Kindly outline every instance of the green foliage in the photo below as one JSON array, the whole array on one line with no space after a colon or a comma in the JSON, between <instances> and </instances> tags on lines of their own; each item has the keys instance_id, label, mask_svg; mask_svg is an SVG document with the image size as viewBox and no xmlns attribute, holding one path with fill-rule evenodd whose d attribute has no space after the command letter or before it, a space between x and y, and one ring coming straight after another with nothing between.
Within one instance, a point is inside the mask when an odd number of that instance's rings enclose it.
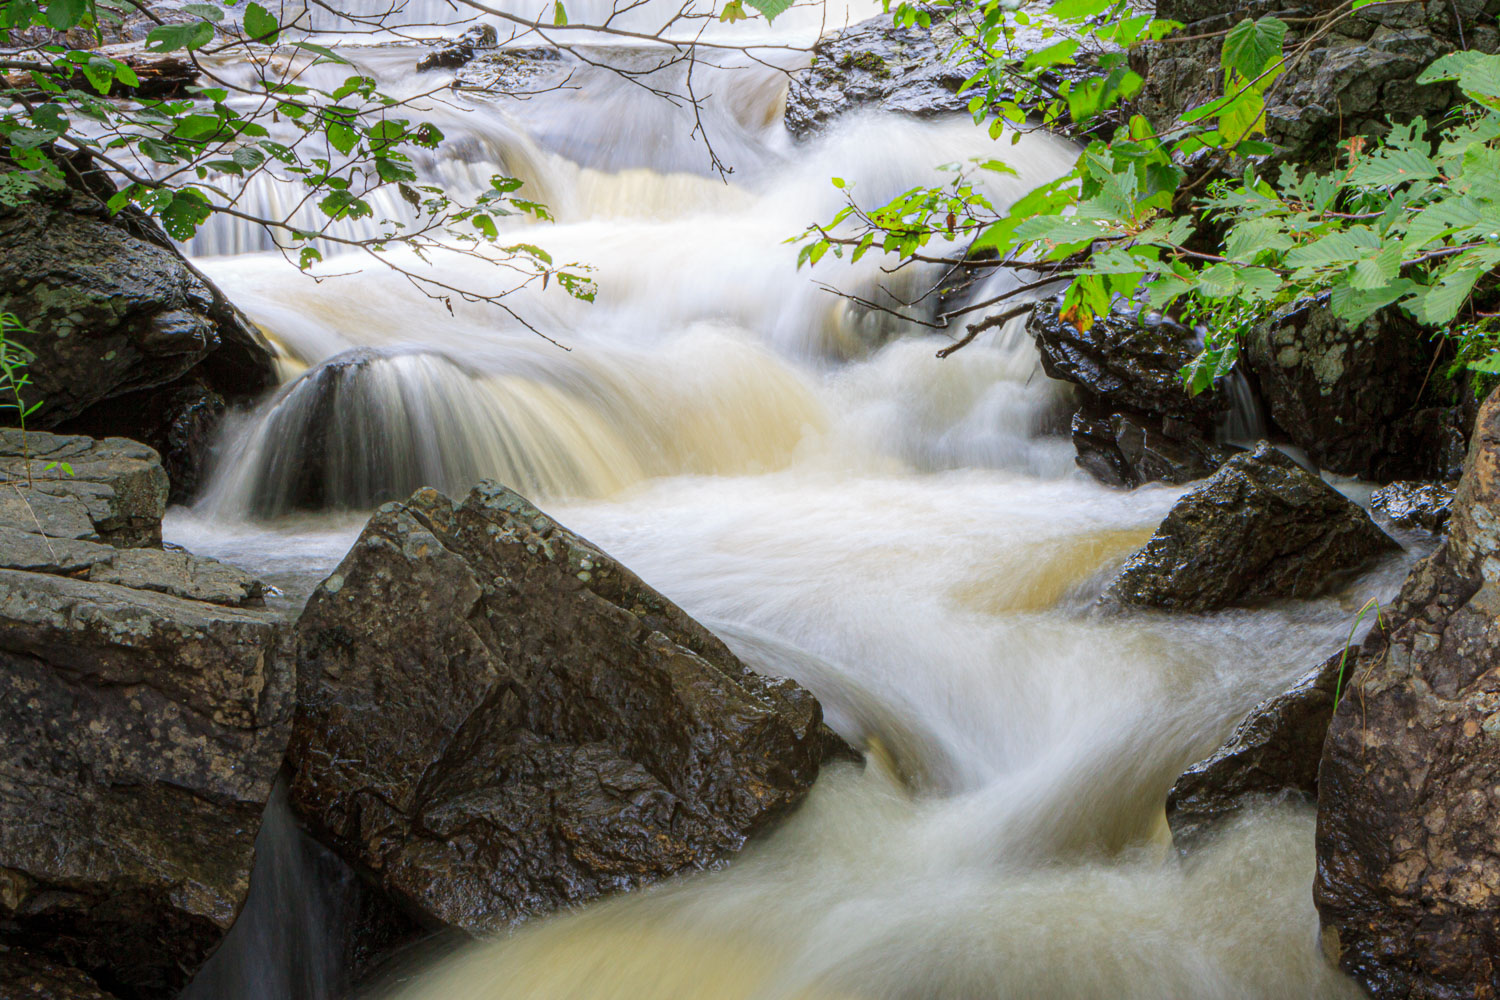
<instances>
[{"instance_id":1,"label":"green foliage","mask_svg":"<svg viewBox=\"0 0 1500 1000\"><path fill-rule=\"evenodd\" d=\"M1436 132L1421 120L1393 127L1381 141L1350 140L1332 170L1306 170L1289 164L1263 173L1255 164L1274 148L1262 140L1266 97L1286 65L1287 24L1271 16L1241 20L1224 32L1220 57L1224 94L1187 111L1169 134L1160 134L1107 84L1118 63L1099 59L1092 90L1108 95L1093 105L1067 100L1081 85L1038 105L1043 125L1061 122L1060 102L1068 103L1074 126L1091 136L1071 172L997 213L977 188L960 182L907 192L883 207L865 209L852 200L834 219L803 234L799 263L815 264L829 250L872 247L910 259L936 238L965 239L969 253L993 252L1020 269L1042 270L1066 281L1063 316L1085 329L1119 297L1146 293L1153 308L1181 312L1208 330L1202 355L1182 371L1189 392L1201 392L1234 367L1241 334L1280 306L1325 293L1335 314L1355 324L1392 305L1429 327L1445 330L1462 318L1465 362L1473 371L1500 373L1495 307L1500 250L1500 57L1462 51L1437 60L1419 82L1453 81L1465 99ZM989 42L1012 26L1036 23L1023 6L989 3L979 24L954 17L963 42L980 53L985 67L969 81L989 81L991 89L970 103L976 117L998 135L1002 126L1031 127L1014 100L997 100L995 86L1002 75L1014 89L1032 68L1068 63L1085 43L1146 44L1171 26L1150 20L1121 31L1122 6L1101 0L1057 0L1045 15L1070 27L1071 37L1034 53L1019 66ZM896 20L910 19L913 8L901 7Z\"/></svg>"},{"instance_id":2,"label":"green foliage","mask_svg":"<svg viewBox=\"0 0 1500 1000\"><path fill-rule=\"evenodd\" d=\"M0 79L0 205L12 205L65 186L68 150L84 150L124 181L107 208L116 214L131 205L157 217L170 236L187 241L215 214L227 213L271 229L303 269L322 257L315 240L379 255L398 245L421 252L445 246L476 253L481 246L525 277L545 280L559 269L531 252L501 248L496 218L512 215L551 220L545 206L515 196L521 182L500 176L476 198L460 204L439 186L420 183L415 158L445 139L438 127L413 115L414 99L398 99L379 91L374 78L351 72L328 90L302 82L310 65L350 66L336 51L312 42L306 24L280 22L272 9L254 1L237 10L235 0L185 4L189 22L156 24L146 36L147 52L184 58L198 68L199 55L235 53L259 74L245 86L204 73L211 86L189 86L184 96L155 99L141 95L138 72L125 60L60 43L31 46L32 57L10 63L25 69L25 80ZM102 23L114 14L95 0L10 0L0 6L0 37L9 43L17 32L44 27L102 41ZM320 226L294 225L290 217L256 217L239 204L239 189L258 175L301 184L324 221ZM377 219L373 194L394 187L412 215ZM375 236L343 236L335 224L363 218L377 222ZM554 10L557 24L568 23L560 1Z\"/></svg>"}]
</instances>

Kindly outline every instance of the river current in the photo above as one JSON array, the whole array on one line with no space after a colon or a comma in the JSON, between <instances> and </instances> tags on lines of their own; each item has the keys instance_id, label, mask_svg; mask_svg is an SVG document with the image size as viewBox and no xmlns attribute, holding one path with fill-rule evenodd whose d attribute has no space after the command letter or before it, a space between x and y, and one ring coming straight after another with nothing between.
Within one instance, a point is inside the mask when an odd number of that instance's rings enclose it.
<instances>
[{"instance_id":1,"label":"river current","mask_svg":"<svg viewBox=\"0 0 1500 1000\"><path fill-rule=\"evenodd\" d=\"M860 114L801 144L781 124L787 76L807 56L778 49L767 65L723 53L697 70L708 135L733 174L713 171L691 114L606 68L651 54L594 38L596 66L580 65L564 89L519 101L453 94L431 111L453 141L423 170L460 189L501 171L521 178L557 221L516 225L515 237L594 268L595 303L530 289L507 302L558 347L491 305L437 301L370 261L329 255L318 282L287 265L263 232L215 222L188 250L282 350L287 383L274 399L230 421L205 498L168 516L168 540L240 563L281 587L290 608L338 563L373 506L426 483L460 495L480 477L501 478L715 629L752 666L796 678L818 695L834 728L867 751L867 765L830 767L796 814L724 867L530 923L510 936L412 960L387 992L404 1000L690 1000L1064 998L1354 998L1359 992L1322 958L1312 900L1313 814L1307 805L1267 802L1185 856L1171 847L1163 797L1184 766L1212 751L1246 710L1340 648L1364 600L1392 595L1406 561L1393 562L1327 600L1205 616L1101 615L1091 605L1112 569L1150 534L1181 489L1107 490L1077 471L1065 432L1069 392L1041 374L1030 338L1014 323L939 361L952 337L860 309L833 292L918 294L937 277L916 267L888 275L878 255L798 271L789 238L842 205L837 175L868 204L943 177L938 166L999 156L1018 172L989 182L1000 203L1067 170L1076 151L1063 140L1036 134L995 142L971 122ZM315 863L297 854L296 832L274 804L249 910L192 995L244 1000L323 1000ZM876 9L794 9L775 24L713 25L712 37L808 45L824 27L876 14ZM447 72L414 73L420 49L350 43L340 50L394 89L430 88ZM457 257L435 262L444 279L489 288L504 272ZM296 194L269 186L251 193L268 210ZM652 3L616 23L649 27ZM569 6L574 22L607 13Z\"/></svg>"}]
</instances>

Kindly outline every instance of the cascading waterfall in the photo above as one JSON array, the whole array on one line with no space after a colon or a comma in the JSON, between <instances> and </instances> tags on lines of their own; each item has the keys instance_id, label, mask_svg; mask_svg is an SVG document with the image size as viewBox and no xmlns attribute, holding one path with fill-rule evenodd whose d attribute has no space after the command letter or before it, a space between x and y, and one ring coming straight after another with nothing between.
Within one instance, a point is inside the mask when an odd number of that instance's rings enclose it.
<instances>
[{"instance_id":1,"label":"cascading waterfall","mask_svg":"<svg viewBox=\"0 0 1500 1000\"><path fill-rule=\"evenodd\" d=\"M1402 568L1391 565L1323 601L1200 617L1101 617L1087 610L1111 569L1148 535L1180 491L1162 486L1114 493L1083 478L1059 433L1068 395L1041 374L1019 323L991 331L947 361L934 352L953 339L839 297L914 296L936 279L920 266L888 274L876 255L807 274L783 241L842 203L832 175L870 204L920 183L933 183L937 165L1000 156L1020 172L986 182L1001 204L1068 167L1068 143L1041 135L996 144L966 120L921 121L870 113L845 120L826 136L795 146L779 122L785 78L773 66L703 66L704 120L734 172L725 182L709 170L693 117L597 66L580 73L576 87L518 102L462 97L443 128L461 140L423 168L431 178L480 185L491 168L522 176L556 224L523 224L559 260L587 262L600 287L593 305L527 288L506 302L561 349L493 307L453 299L450 311L396 276L355 258L329 258L319 283L298 275L257 235L218 220L192 246L199 262L283 349L288 384L227 427L204 501L172 513L168 537L264 574L291 594L303 593L337 561L369 507L428 484L459 494L479 477L497 477L535 499L709 624L758 670L795 677L822 699L836 728L867 749L865 768L832 768L806 806L724 869L543 920L410 974L392 989L402 1000L544 998L1329 998L1358 994L1321 958L1309 888L1312 872L1312 818L1305 806L1269 804L1180 858L1164 839L1164 791L1184 766L1213 748L1243 711L1337 649L1364 598L1391 594ZM213 994L233 1000L293 1000L235 982L221 970L288 962L273 949L221 964ZM416 49L370 46L349 56L400 87ZM438 260L445 281L488 288L505 276L470 258ZM777 38L815 38L822 18L805 8L777 20ZM452 18L447 4L407 6L413 22ZM649 52L600 47L599 57L637 60Z\"/></svg>"}]
</instances>

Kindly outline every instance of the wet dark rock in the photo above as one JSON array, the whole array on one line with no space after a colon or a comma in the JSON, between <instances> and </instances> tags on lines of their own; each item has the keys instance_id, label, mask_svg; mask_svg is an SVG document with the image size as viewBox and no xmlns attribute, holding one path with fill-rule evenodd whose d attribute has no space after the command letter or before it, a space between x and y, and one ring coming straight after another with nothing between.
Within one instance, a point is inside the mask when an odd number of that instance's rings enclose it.
<instances>
[{"instance_id":1,"label":"wet dark rock","mask_svg":"<svg viewBox=\"0 0 1500 1000\"><path fill-rule=\"evenodd\" d=\"M99 408L101 404L136 393L171 393L184 386L202 386L231 402L245 401L276 385L272 353L259 334L210 282L189 265L154 221L129 208L112 218L104 205L114 186L80 157L67 161L75 177L67 189L0 210L0 310L14 313L32 332L11 335L37 355L28 368L32 383L25 392L26 401L40 404L28 423L39 429L67 428L78 433L143 437L148 416L137 408Z\"/></svg>"},{"instance_id":2,"label":"wet dark rock","mask_svg":"<svg viewBox=\"0 0 1500 1000\"><path fill-rule=\"evenodd\" d=\"M78 970L66 967L33 952L0 944L0 1000L115 1000L111 996L102 991L90 977Z\"/></svg>"},{"instance_id":3,"label":"wet dark rock","mask_svg":"<svg viewBox=\"0 0 1500 1000\"><path fill-rule=\"evenodd\" d=\"M952 30L938 23L931 30L917 26L896 28L889 15L875 17L822 37L814 46L811 65L794 76L789 87L784 122L795 137L803 140L821 131L837 118L854 111L867 110L926 117L965 113L977 89L959 95L958 90L973 73L976 65L964 58L949 56L954 36ZM1013 42L1020 62L1026 52L1056 42L1037 29L1021 31ZM1076 67L1059 67L1050 79L1053 83L1087 74Z\"/></svg>"},{"instance_id":4,"label":"wet dark rock","mask_svg":"<svg viewBox=\"0 0 1500 1000\"><path fill-rule=\"evenodd\" d=\"M1492 394L1481 411L1443 546L1416 566L1387 616L1389 632L1373 634L1362 647L1350 690L1331 723L1321 762L1315 899L1324 928L1324 949L1378 1000L1412 997L1439 1000L1492 996L1500 987L1500 801L1495 780L1500 773L1500 509L1500 398Z\"/></svg>"},{"instance_id":5,"label":"wet dark rock","mask_svg":"<svg viewBox=\"0 0 1500 1000\"><path fill-rule=\"evenodd\" d=\"M1449 84L1416 85L1417 75L1439 56L1463 47L1493 53L1500 42L1495 23L1495 4L1486 0L1430 0L1422 2L1368 6L1336 22L1288 72L1272 92L1266 122L1268 138L1280 148L1279 156L1298 162L1332 162L1336 145L1354 135L1380 135L1388 129L1388 120L1407 121L1420 115L1435 124L1453 103L1454 92ZM1242 19L1274 13L1292 26L1286 45L1297 44L1301 26L1337 5L1331 0L1320 0L1291 7L1266 0L1235 4L1226 0L1158 0L1158 15L1186 23L1180 34L1197 40L1156 47L1146 53L1145 85L1136 105L1160 127L1168 127L1185 111L1221 95L1220 33Z\"/></svg>"},{"instance_id":6,"label":"wet dark rock","mask_svg":"<svg viewBox=\"0 0 1500 1000\"><path fill-rule=\"evenodd\" d=\"M437 68L455 69L465 65L473 59L478 51L495 48L497 44L497 33L493 25L481 24L469 28L449 44L426 55L415 66L419 72Z\"/></svg>"},{"instance_id":7,"label":"wet dark rock","mask_svg":"<svg viewBox=\"0 0 1500 1000\"><path fill-rule=\"evenodd\" d=\"M234 567L179 551L143 546L160 532L159 522L144 524L142 499L160 516L167 484L154 454L139 444L33 434L31 443L48 455L67 456L78 476L10 482L0 493L16 500L0 514L0 941L78 969L124 1000L173 996L226 932L247 892L256 828L289 735L293 686L289 629L259 605L263 586ZM132 549L100 542L104 526L123 520L130 525ZM20 434L3 432L7 445Z\"/></svg>"},{"instance_id":8,"label":"wet dark rock","mask_svg":"<svg viewBox=\"0 0 1500 1000\"><path fill-rule=\"evenodd\" d=\"M1441 532L1449 520L1455 489L1452 484L1437 482L1412 482L1398 481L1375 491L1370 500L1372 510L1400 528L1424 530L1435 534Z\"/></svg>"},{"instance_id":9,"label":"wet dark rock","mask_svg":"<svg viewBox=\"0 0 1500 1000\"><path fill-rule=\"evenodd\" d=\"M549 45L517 48L509 47L487 52L477 52L459 68L456 81L464 87L498 94L535 92L561 85L577 62ZM605 47L595 55L613 65L624 60L616 55L616 50Z\"/></svg>"},{"instance_id":10,"label":"wet dark rock","mask_svg":"<svg viewBox=\"0 0 1500 1000\"><path fill-rule=\"evenodd\" d=\"M1146 546L1134 553L1106 592L1105 600L1123 605L1179 611L1201 612L1276 598L1313 598L1400 546L1377 527L1362 509L1263 441L1253 451L1234 456L1210 478L1178 500Z\"/></svg>"},{"instance_id":11,"label":"wet dark rock","mask_svg":"<svg viewBox=\"0 0 1500 1000\"><path fill-rule=\"evenodd\" d=\"M1273 421L1322 469L1379 481L1401 478L1441 478L1461 462L1464 443L1459 416L1442 407L1421 408L1421 395L1432 383L1435 343L1405 314L1390 308L1353 327L1334 316L1322 298L1301 304L1256 327L1246 340L1245 360L1257 378Z\"/></svg>"},{"instance_id":12,"label":"wet dark rock","mask_svg":"<svg viewBox=\"0 0 1500 1000\"><path fill-rule=\"evenodd\" d=\"M293 767L292 803L317 835L430 921L477 933L501 929L517 919L714 864L803 798L826 754L838 748L812 696L792 682L763 678L746 669L718 639L615 561L502 486L484 482L460 505L430 489L379 510L337 571L314 593L297 627L299 706L289 759Z\"/></svg>"},{"instance_id":13,"label":"wet dark rock","mask_svg":"<svg viewBox=\"0 0 1500 1000\"><path fill-rule=\"evenodd\" d=\"M1070 425L1080 467L1107 485L1131 488L1154 481L1182 484L1210 475L1238 450L1214 443L1214 421L1226 404L1216 389L1192 397L1185 389L1179 371L1199 353L1197 338L1186 327L1158 317L1144 318L1138 308L1123 302L1084 331L1060 317L1060 299L1041 301L1028 319L1028 329L1037 343L1043 369L1048 376L1077 386L1082 402Z\"/></svg>"},{"instance_id":14,"label":"wet dark rock","mask_svg":"<svg viewBox=\"0 0 1500 1000\"><path fill-rule=\"evenodd\" d=\"M1229 738L1209 757L1185 770L1168 794L1166 810L1175 845L1180 849L1189 848L1224 818L1253 802L1296 795L1309 801L1316 799L1319 761L1339 685L1341 665L1346 681L1358 655L1352 650L1347 657L1342 650L1298 680L1292 687L1257 704L1238 725Z\"/></svg>"},{"instance_id":15,"label":"wet dark rock","mask_svg":"<svg viewBox=\"0 0 1500 1000\"><path fill-rule=\"evenodd\" d=\"M121 548L160 545L160 523L167 504L168 482L156 452L137 442L119 438L96 439L0 428L0 525L24 532L40 532L52 538L102 541Z\"/></svg>"},{"instance_id":16,"label":"wet dark rock","mask_svg":"<svg viewBox=\"0 0 1500 1000\"><path fill-rule=\"evenodd\" d=\"M1094 417L1086 406L1072 417L1071 434L1077 453L1077 465L1096 479L1108 485L1132 489L1149 482L1184 484L1209 476L1240 449L1215 444L1190 424L1137 413L1107 413Z\"/></svg>"}]
</instances>

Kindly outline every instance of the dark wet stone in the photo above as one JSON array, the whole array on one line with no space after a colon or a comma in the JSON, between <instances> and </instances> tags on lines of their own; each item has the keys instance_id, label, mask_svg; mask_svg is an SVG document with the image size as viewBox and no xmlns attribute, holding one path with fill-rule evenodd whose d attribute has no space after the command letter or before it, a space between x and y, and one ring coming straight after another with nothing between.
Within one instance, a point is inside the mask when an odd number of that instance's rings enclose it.
<instances>
[{"instance_id":1,"label":"dark wet stone","mask_svg":"<svg viewBox=\"0 0 1500 1000\"><path fill-rule=\"evenodd\" d=\"M1374 492L1370 501L1372 510L1400 528L1419 529L1435 534L1441 532L1448 522L1456 489L1452 484L1439 482L1410 482L1402 481L1389 484Z\"/></svg>"},{"instance_id":2,"label":"dark wet stone","mask_svg":"<svg viewBox=\"0 0 1500 1000\"><path fill-rule=\"evenodd\" d=\"M1372 635L1361 650L1352 686L1333 718L1321 762L1315 899L1324 927L1324 949L1377 999L1453 1000L1493 995L1500 986L1500 805L1496 782L1500 768L1500 564L1500 398L1492 394L1481 411L1443 546L1416 566L1388 615L1389 633Z\"/></svg>"},{"instance_id":3,"label":"dark wet stone","mask_svg":"<svg viewBox=\"0 0 1500 1000\"><path fill-rule=\"evenodd\" d=\"M297 628L300 702L291 752L293 805L325 841L428 920L477 933L497 930L521 918L715 864L801 800L835 742L813 697L795 684L752 674L709 632L606 555L503 487L486 482L459 505L430 489L379 510L341 566L313 595Z\"/></svg>"},{"instance_id":4,"label":"dark wet stone","mask_svg":"<svg viewBox=\"0 0 1500 1000\"><path fill-rule=\"evenodd\" d=\"M1187 849L1224 818L1253 802L1297 796L1310 801L1316 798L1319 759L1333 709L1342 666L1346 683L1358 655L1352 649L1346 658L1342 650L1298 680L1292 687L1257 704L1238 725L1229 738L1209 757L1185 770L1168 794L1166 810L1175 845Z\"/></svg>"},{"instance_id":5,"label":"dark wet stone","mask_svg":"<svg viewBox=\"0 0 1500 1000\"><path fill-rule=\"evenodd\" d=\"M473 60L477 52L497 46L497 33L493 25L481 24L468 29L450 43L427 54L417 63L416 68L419 72L439 68L457 69Z\"/></svg>"},{"instance_id":6,"label":"dark wet stone","mask_svg":"<svg viewBox=\"0 0 1500 1000\"><path fill-rule=\"evenodd\" d=\"M1388 308L1355 327L1335 318L1324 300L1313 300L1288 310L1252 330L1245 346L1245 360L1257 378L1273 421L1321 468L1381 482L1397 478L1441 478L1452 474L1462 459L1464 435L1457 412L1446 416L1421 407L1421 397L1431 382L1435 345L1406 314Z\"/></svg>"},{"instance_id":7,"label":"dark wet stone","mask_svg":"<svg viewBox=\"0 0 1500 1000\"><path fill-rule=\"evenodd\" d=\"M91 978L79 970L61 965L41 955L18 948L0 944L0 1000L115 1000L102 990Z\"/></svg>"},{"instance_id":8,"label":"dark wet stone","mask_svg":"<svg viewBox=\"0 0 1500 1000\"><path fill-rule=\"evenodd\" d=\"M1072 417L1071 433L1077 454L1077 465L1097 480L1111 486L1134 488L1149 482L1162 482L1181 485L1209 476L1240 449L1212 443L1190 425L1136 413L1110 413L1096 418L1083 408Z\"/></svg>"},{"instance_id":9,"label":"dark wet stone","mask_svg":"<svg viewBox=\"0 0 1500 1000\"><path fill-rule=\"evenodd\" d=\"M61 428L100 437L112 435L146 438L145 412L135 407L95 408L124 396L146 392L169 393L188 385L201 385L232 402L247 401L277 384L272 354L257 330L182 256L154 221L130 208L112 217L104 204L115 188L82 157L68 161L75 180L68 189L0 208L0 310L13 313L33 332L11 335L37 355L26 370L32 379L25 398L40 405L29 421L32 428Z\"/></svg>"},{"instance_id":10,"label":"dark wet stone","mask_svg":"<svg viewBox=\"0 0 1500 1000\"><path fill-rule=\"evenodd\" d=\"M1278 598L1309 598L1318 596L1399 546L1372 523L1366 512L1264 441L1253 450L1233 457L1210 478L1180 498L1145 546L1132 555L1105 594L1106 601L1130 606L1199 612Z\"/></svg>"}]
</instances>

